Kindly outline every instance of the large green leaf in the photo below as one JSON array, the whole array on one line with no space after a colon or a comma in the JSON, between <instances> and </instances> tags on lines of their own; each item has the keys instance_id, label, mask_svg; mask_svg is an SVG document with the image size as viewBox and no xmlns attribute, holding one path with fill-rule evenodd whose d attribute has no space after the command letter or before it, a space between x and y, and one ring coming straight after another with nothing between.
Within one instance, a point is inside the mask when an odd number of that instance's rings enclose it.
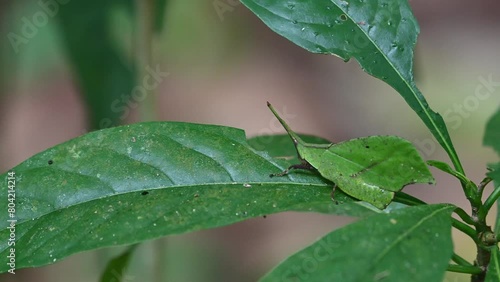
<instances>
[{"instance_id":1,"label":"large green leaf","mask_svg":"<svg viewBox=\"0 0 500 282\"><path fill-rule=\"evenodd\" d=\"M119 54L111 35L110 22L110 14L117 1L92 1L74 0L62 5L58 14L64 42L68 56L75 72L75 77L90 111L91 128L96 129L119 125L130 110L127 105L132 102L131 95L132 89L135 83L135 74L132 66L123 61L124 54Z\"/></svg>"},{"instance_id":2,"label":"large green leaf","mask_svg":"<svg viewBox=\"0 0 500 282\"><path fill-rule=\"evenodd\" d=\"M75 72L75 76L84 98L90 111L90 123L92 129L105 128L122 124L124 119L127 118L135 104L141 102L144 98L139 88L135 91L135 87L145 87L143 80L137 83L134 64L126 59L126 54L120 54L120 48L116 48L118 42L114 42L110 26L110 21L113 10L121 6L134 12L134 1L130 0L123 1L73 0L61 6L57 15L60 20L63 39L69 59ZM163 16L167 0L154 0L156 5L154 23L155 31L161 31ZM157 66L149 66L150 73L157 72ZM121 32L132 32L127 29Z\"/></svg>"},{"instance_id":3,"label":"large green leaf","mask_svg":"<svg viewBox=\"0 0 500 282\"><path fill-rule=\"evenodd\" d=\"M436 205L411 207L395 211L390 214L380 214L372 216L332 232L313 244L288 258L260 281L339 281L346 282L372 281L397 282L404 281L425 282L441 282L453 252L453 247L451 235L451 214L454 206L440 204Z\"/></svg>"},{"instance_id":4,"label":"large green leaf","mask_svg":"<svg viewBox=\"0 0 500 282\"><path fill-rule=\"evenodd\" d=\"M406 0L384 0L362 1L327 0L306 1L298 0L240 0L275 32L285 37L294 43L313 53L332 54L341 58L346 61L353 57L357 60L366 72L386 82L399 92L409 105L420 117L449 155L458 171L462 171L461 165L451 141L443 118L431 109L423 96L414 83L413 72L413 50L419 31L418 25Z\"/></svg>"},{"instance_id":5,"label":"large green leaf","mask_svg":"<svg viewBox=\"0 0 500 282\"><path fill-rule=\"evenodd\" d=\"M130 244L171 234L180 233L226 225L254 217L285 211L309 211L364 216L378 212L372 207L359 203L342 193L336 193L336 199L340 204L335 204L330 197L332 184L314 173L298 173L280 178L270 178L268 174L287 168L291 163L286 160L273 158L250 147L242 130L219 126L169 122L151 122L107 129L93 132L54 147L32 157L11 170L15 174L16 268L31 267L52 263L73 253L108 246ZM7 213L0 213L0 236L5 239L9 236ZM7 173L1 176L0 195L7 199ZM5 256L10 252L6 239L0 243L0 255ZM7 201L1 201L0 209L7 210ZM0 272L6 272L8 265L0 265Z\"/></svg>"}]
</instances>

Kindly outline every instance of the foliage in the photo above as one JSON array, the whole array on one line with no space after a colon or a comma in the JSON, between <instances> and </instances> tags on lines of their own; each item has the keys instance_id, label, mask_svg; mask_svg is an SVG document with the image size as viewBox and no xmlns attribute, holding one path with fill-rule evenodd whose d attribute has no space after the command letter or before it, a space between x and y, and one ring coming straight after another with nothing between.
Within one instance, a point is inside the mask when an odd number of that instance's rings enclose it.
<instances>
[{"instance_id":1,"label":"foliage","mask_svg":"<svg viewBox=\"0 0 500 282\"><path fill-rule=\"evenodd\" d=\"M50 264L78 252L116 245L131 245L163 236L217 227L269 214L287 211L312 212L362 217L359 221L329 233L315 243L291 256L262 278L263 282L284 279L304 281L441 281L446 270L471 274L472 281L497 281L500 276L498 239L500 230L500 215L493 231L487 224L486 217L500 195L500 163L489 164L484 180L477 184L467 178L442 117L430 107L415 83L413 76L413 50L420 29L406 0L345 1L341 0L241 0L244 4L274 31L310 52L335 55L344 60L356 59L364 71L393 87L422 121L447 153L452 163L430 160L428 164L456 177L472 207L471 215L449 203L430 205L400 191L407 184L433 181L432 175L410 142L395 136L369 136L334 144L318 137L295 135L276 113L295 143L285 135L263 136L247 139L243 130L221 126L175 122L152 122L113 127L92 132L53 147L30 158L2 175L1 194L10 201L2 201L2 209L10 212L0 214L0 234L4 239L15 234L15 241L0 240L0 256L9 257L15 249L15 268L35 267ZM90 107L92 128L104 127L100 122L109 118L107 126L120 124L122 117L110 107L122 92L130 93L137 66L124 64L124 55L112 47L106 24L111 5L124 5L133 12L132 1L86 2L74 0L62 9L59 15L65 43L83 94ZM470 263L454 253L451 235L452 226L463 232L477 245L478 254L475 263ZM500 109L486 125L484 145L492 147L500 156ZM136 245L109 263L101 281L113 281L112 270L122 276ZM300 159L308 171L295 170L282 177L269 177L297 164ZM493 193L483 197L484 187L494 183ZM94 43L82 52L78 45L83 41ZM100 31L99 40L92 40L91 28ZM0 265L1 273L14 268L9 263ZM167 1L151 1L163 8ZM339 185L332 202L331 193L335 185ZM155 15L156 23L161 22L161 13ZM451 216L455 212L460 219Z\"/></svg>"}]
</instances>

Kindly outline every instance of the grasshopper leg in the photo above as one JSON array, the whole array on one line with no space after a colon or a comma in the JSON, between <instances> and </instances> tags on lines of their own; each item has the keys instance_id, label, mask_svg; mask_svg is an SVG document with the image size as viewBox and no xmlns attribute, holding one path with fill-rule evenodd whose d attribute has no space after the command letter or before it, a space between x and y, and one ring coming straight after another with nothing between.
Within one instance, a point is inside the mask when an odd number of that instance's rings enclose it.
<instances>
[{"instance_id":1,"label":"grasshopper leg","mask_svg":"<svg viewBox=\"0 0 500 282\"><path fill-rule=\"evenodd\" d=\"M334 184L332 189L331 196L332 202L333 200L335 204L337 205L340 203L336 200L335 199L335 192L337 188L337 186L338 185Z\"/></svg>"},{"instance_id":2,"label":"grasshopper leg","mask_svg":"<svg viewBox=\"0 0 500 282\"><path fill-rule=\"evenodd\" d=\"M297 169L310 170L314 170L315 168L305 160L301 160L303 161L299 164L292 165L285 170L280 173L272 174L270 174L270 177L273 177L278 176L278 177L287 175L292 169Z\"/></svg>"}]
</instances>

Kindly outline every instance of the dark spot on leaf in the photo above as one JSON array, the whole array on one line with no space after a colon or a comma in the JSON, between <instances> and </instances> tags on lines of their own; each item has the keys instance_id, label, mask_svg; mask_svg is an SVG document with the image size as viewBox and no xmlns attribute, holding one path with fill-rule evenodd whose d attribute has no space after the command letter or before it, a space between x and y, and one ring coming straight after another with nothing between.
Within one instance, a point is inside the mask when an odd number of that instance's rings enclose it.
<instances>
[{"instance_id":1,"label":"dark spot on leaf","mask_svg":"<svg viewBox=\"0 0 500 282\"><path fill-rule=\"evenodd\" d=\"M267 215L263 215L264 220L266 217L267 219Z\"/></svg>"},{"instance_id":2,"label":"dark spot on leaf","mask_svg":"<svg viewBox=\"0 0 500 282\"><path fill-rule=\"evenodd\" d=\"M194 196L195 198L199 197L199 194L195 194Z\"/></svg>"},{"instance_id":3,"label":"dark spot on leaf","mask_svg":"<svg viewBox=\"0 0 500 282\"><path fill-rule=\"evenodd\" d=\"M371 147L367 145L364 147L368 149Z\"/></svg>"},{"instance_id":4,"label":"dark spot on leaf","mask_svg":"<svg viewBox=\"0 0 500 282\"><path fill-rule=\"evenodd\" d=\"M141 195L147 195L150 193L148 191L145 191L141 192Z\"/></svg>"},{"instance_id":5,"label":"dark spot on leaf","mask_svg":"<svg viewBox=\"0 0 500 282\"><path fill-rule=\"evenodd\" d=\"M53 163L53 160L49 160L48 163L50 165L54 164Z\"/></svg>"},{"instance_id":6,"label":"dark spot on leaf","mask_svg":"<svg viewBox=\"0 0 500 282\"><path fill-rule=\"evenodd\" d=\"M345 14L341 14L343 15L340 15L340 19L343 21L347 20L347 16Z\"/></svg>"}]
</instances>

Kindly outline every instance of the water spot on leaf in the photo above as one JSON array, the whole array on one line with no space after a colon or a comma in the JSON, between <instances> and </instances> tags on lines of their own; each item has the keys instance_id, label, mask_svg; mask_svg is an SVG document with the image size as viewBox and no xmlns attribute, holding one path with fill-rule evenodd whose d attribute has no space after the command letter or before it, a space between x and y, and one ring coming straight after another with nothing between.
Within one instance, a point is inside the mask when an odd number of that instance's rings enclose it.
<instances>
[{"instance_id":1,"label":"water spot on leaf","mask_svg":"<svg viewBox=\"0 0 500 282\"><path fill-rule=\"evenodd\" d=\"M136 138L134 137L132 137L131 140L132 142L136 142Z\"/></svg>"},{"instance_id":2,"label":"water spot on leaf","mask_svg":"<svg viewBox=\"0 0 500 282\"><path fill-rule=\"evenodd\" d=\"M397 220L393 218L391 218L390 221L392 224L396 224L397 222Z\"/></svg>"},{"instance_id":3,"label":"water spot on leaf","mask_svg":"<svg viewBox=\"0 0 500 282\"><path fill-rule=\"evenodd\" d=\"M247 188L251 188L253 186L251 184L245 183L244 182L243 187Z\"/></svg>"}]
</instances>

